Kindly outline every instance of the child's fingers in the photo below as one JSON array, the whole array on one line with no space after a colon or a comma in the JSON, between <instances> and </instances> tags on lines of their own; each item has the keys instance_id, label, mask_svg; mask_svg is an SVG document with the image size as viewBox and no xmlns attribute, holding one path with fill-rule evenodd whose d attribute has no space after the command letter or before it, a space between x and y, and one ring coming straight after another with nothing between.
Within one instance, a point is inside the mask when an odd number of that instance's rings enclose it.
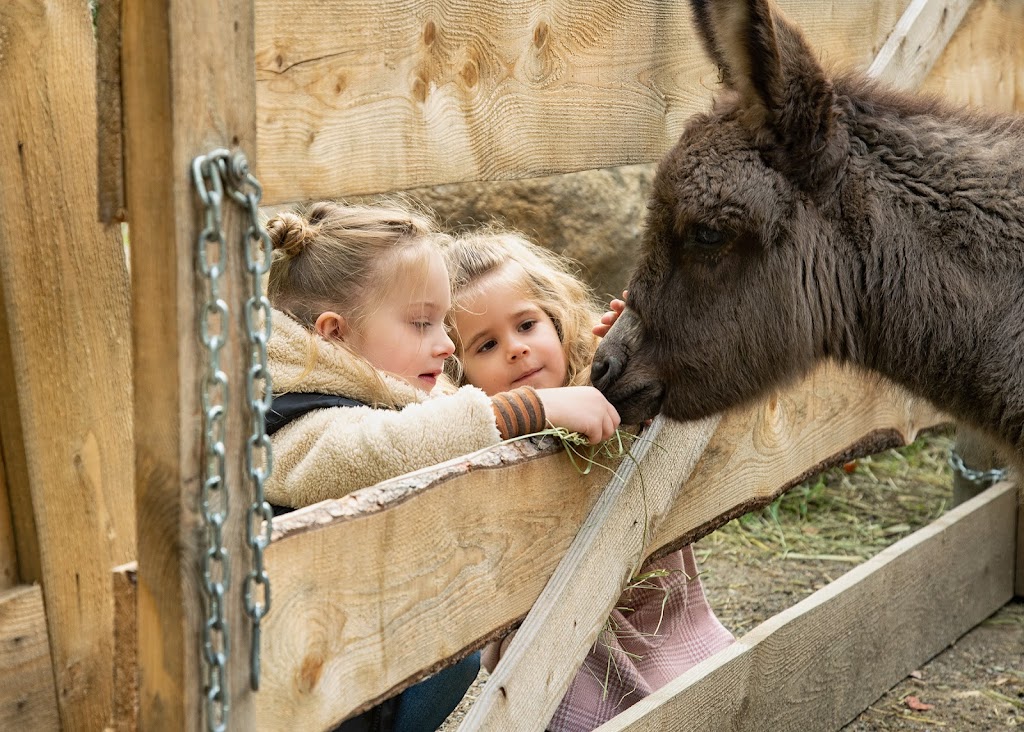
<instances>
[{"instance_id":1,"label":"child's fingers","mask_svg":"<svg viewBox=\"0 0 1024 732\"><path fill-rule=\"evenodd\" d=\"M608 311L601 316L599 324L593 327L593 333L599 337L603 337L607 334L611 327L620 315L620 312L612 311Z\"/></svg>"},{"instance_id":2,"label":"child's fingers","mask_svg":"<svg viewBox=\"0 0 1024 732\"><path fill-rule=\"evenodd\" d=\"M595 424L595 428L592 434L588 433L587 437L592 444L596 444L612 438L620 422L620 418L615 408L606 402L604 412L600 415L599 424Z\"/></svg>"}]
</instances>

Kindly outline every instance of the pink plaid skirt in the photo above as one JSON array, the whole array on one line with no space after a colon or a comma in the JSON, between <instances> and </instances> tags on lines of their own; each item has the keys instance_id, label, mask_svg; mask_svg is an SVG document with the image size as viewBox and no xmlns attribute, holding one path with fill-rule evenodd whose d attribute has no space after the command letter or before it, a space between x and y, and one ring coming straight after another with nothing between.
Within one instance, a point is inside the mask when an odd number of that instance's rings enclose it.
<instances>
[{"instance_id":1,"label":"pink plaid skirt","mask_svg":"<svg viewBox=\"0 0 1024 732\"><path fill-rule=\"evenodd\" d=\"M589 732L732 642L734 637L720 623L708 605L700 580L692 547L688 546L679 551L644 565L637 574L641 578L647 573L664 574L650 577L622 594L605 627L577 673L548 727L552 732Z\"/></svg>"}]
</instances>

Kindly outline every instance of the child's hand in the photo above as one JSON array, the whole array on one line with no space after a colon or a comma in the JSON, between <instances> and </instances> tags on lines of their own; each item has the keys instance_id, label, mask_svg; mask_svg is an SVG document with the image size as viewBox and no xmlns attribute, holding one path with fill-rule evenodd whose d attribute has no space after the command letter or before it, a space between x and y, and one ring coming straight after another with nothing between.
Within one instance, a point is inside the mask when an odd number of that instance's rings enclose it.
<instances>
[{"instance_id":1,"label":"child's hand","mask_svg":"<svg viewBox=\"0 0 1024 732\"><path fill-rule=\"evenodd\" d=\"M537 393L543 403L546 417L552 425L585 435L592 445L611 438L620 422L619 415L615 409L596 388L589 386L577 386L543 389L539 389Z\"/></svg>"},{"instance_id":2,"label":"child's hand","mask_svg":"<svg viewBox=\"0 0 1024 732\"><path fill-rule=\"evenodd\" d=\"M629 291L623 291L623 299L613 299L610 303L610 310L605 313L600 320L600 324L593 327L593 333L599 337L604 337L621 314L626 306L625 300Z\"/></svg>"}]
</instances>

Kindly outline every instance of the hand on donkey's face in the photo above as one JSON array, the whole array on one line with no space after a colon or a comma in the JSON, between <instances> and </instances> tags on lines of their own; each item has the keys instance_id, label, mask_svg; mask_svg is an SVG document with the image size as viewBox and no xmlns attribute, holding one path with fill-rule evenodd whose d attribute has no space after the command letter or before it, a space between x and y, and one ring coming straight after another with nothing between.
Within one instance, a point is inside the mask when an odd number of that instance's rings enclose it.
<instances>
[{"instance_id":1,"label":"hand on donkey's face","mask_svg":"<svg viewBox=\"0 0 1024 732\"><path fill-rule=\"evenodd\" d=\"M626 306L625 300L628 295L628 291L623 291L622 295L622 299L612 299L610 302L610 310L604 313L601 318L599 324L594 326L593 333L599 337L604 337L622 313Z\"/></svg>"}]
</instances>

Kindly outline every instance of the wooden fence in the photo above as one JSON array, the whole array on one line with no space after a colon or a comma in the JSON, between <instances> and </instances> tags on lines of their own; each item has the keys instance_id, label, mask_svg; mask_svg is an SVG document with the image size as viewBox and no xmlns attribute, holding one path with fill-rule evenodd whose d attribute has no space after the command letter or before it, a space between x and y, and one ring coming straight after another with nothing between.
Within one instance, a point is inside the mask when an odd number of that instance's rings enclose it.
<instances>
[{"instance_id":1,"label":"wooden fence","mask_svg":"<svg viewBox=\"0 0 1024 732\"><path fill-rule=\"evenodd\" d=\"M215 0L101 1L95 29L83 4L11 0L0 6L0 94L10 109L0 132L0 334L0 476L0 729L198 729L204 720L200 635L202 530L198 518L200 356L193 260L200 215L187 175L192 158L216 147L239 147L256 157L268 204L475 179L505 179L656 160L675 139L688 116L706 107L716 75L695 41L685 4L513 0L498 4L452 5L424 0ZM943 421L930 407L873 378L828 366L759 405L696 424L664 423L641 468L648 491L633 478L611 494L603 470L581 477L558 450L525 443L497 447L296 512L276 522L268 557L275 607L264 623L262 690L248 690L248 634L232 633L231 729L322 729L472 650L531 613L470 723L489 729L541 729L626 578L642 557L693 541L832 463L912 440L918 430ZM846 722L900 678L1007 601L1021 586L1021 524L1012 486L1002 485L965 504L763 625L607 724L605 729L834 728ZM957 70L991 68L993 95L1024 99L1017 45L1019 12L1011 2L886 0L781 1L830 66L860 66L896 84L960 94ZM243 509L229 521L236 577L229 596L229 626L242 629ZM97 205L106 221L128 212L132 261L126 266L118 225L97 223ZM243 384L244 350L233 340L227 348L231 379ZM244 272L235 254L226 274L229 296L239 301ZM229 482L243 486L241 440L229 453ZM552 603L551 596L571 598L581 585L592 588L588 603ZM243 434L241 407L229 415L231 433Z\"/></svg>"}]
</instances>

